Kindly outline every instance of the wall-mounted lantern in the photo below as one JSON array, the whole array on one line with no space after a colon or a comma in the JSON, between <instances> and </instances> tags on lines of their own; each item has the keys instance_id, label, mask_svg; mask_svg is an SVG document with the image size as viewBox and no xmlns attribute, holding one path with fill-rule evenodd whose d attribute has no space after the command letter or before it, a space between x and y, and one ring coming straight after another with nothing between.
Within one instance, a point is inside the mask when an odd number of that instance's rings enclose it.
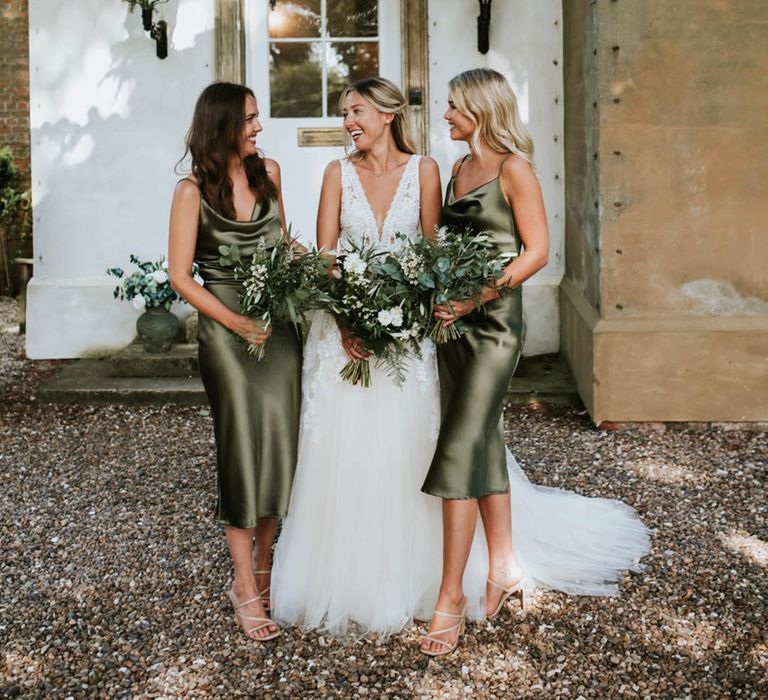
<instances>
[{"instance_id":1,"label":"wall-mounted lantern","mask_svg":"<svg viewBox=\"0 0 768 700\"><path fill-rule=\"evenodd\" d=\"M491 4L492 0L479 0L480 8L480 13L477 18L478 34L478 51L482 54L486 54L489 49L489 33L491 18Z\"/></svg>"},{"instance_id":2,"label":"wall-mounted lantern","mask_svg":"<svg viewBox=\"0 0 768 700\"><path fill-rule=\"evenodd\" d=\"M150 33L150 37L156 41L156 54L158 58L163 59L167 57L168 52L167 24L163 19L153 23L153 16L156 6L168 2L168 0L123 0L129 3L129 8L131 12L138 6L141 10L143 28Z\"/></svg>"}]
</instances>

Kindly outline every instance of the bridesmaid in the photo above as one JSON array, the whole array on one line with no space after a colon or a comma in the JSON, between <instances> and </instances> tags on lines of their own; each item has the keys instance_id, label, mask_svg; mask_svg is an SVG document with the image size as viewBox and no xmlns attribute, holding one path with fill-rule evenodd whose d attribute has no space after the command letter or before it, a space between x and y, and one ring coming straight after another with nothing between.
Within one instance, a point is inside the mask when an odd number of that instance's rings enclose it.
<instances>
[{"instance_id":1,"label":"bridesmaid","mask_svg":"<svg viewBox=\"0 0 768 700\"><path fill-rule=\"evenodd\" d=\"M246 636L260 642L279 636L279 627L265 615L270 576L269 557L279 518L286 514L296 460L300 404L301 340L292 329L275 323L268 333L260 321L241 314L237 301L239 285L230 269L219 265L219 245L238 244L244 257L254 253L260 242L271 248L286 229L280 186L280 170L277 162L260 156L255 141L261 129L254 92L241 85L222 82L209 85L198 98L186 143L192 162L192 175L179 182L174 193L170 222L169 271L173 288L199 311L199 366L211 407L217 450L218 496L215 517L223 525L234 568L234 579L229 595ZM248 354L246 342L261 344L271 335L266 358L259 363ZM191 274L193 262L198 263L204 286L197 285Z\"/></svg>"},{"instance_id":2,"label":"bridesmaid","mask_svg":"<svg viewBox=\"0 0 768 700\"><path fill-rule=\"evenodd\" d=\"M486 615L494 616L507 596L522 590L523 573L514 556L512 546L510 493L503 432L503 400L520 356L523 336L522 283L547 264L549 246L547 222L540 187L532 167L533 143L520 120L514 94L503 75L488 69L471 69L450 80L448 109L443 117L449 122L451 140L467 142L471 153L455 164L442 211L441 223L450 227L490 233L499 251L520 253L506 268L498 286L507 288L502 296L493 287L483 291L484 308L478 312L473 300L455 300L436 309L435 315L448 325L463 316L471 328L462 338L439 347L438 356L443 417L437 447L422 491L443 498L443 573L436 610L420 649L429 656L452 652L462 631L467 602L461 585L474 534L479 509L488 546L489 572L486 593Z\"/></svg>"}]
</instances>

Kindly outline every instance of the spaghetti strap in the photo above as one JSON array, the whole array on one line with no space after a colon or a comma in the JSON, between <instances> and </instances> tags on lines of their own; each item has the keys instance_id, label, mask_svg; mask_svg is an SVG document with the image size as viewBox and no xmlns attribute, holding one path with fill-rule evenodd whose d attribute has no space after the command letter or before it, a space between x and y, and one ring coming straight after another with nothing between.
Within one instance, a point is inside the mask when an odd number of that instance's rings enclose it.
<instances>
[{"instance_id":1,"label":"spaghetti strap","mask_svg":"<svg viewBox=\"0 0 768 700\"><path fill-rule=\"evenodd\" d=\"M459 162L455 174L451 175L453 176L451 177L455 179L458 175L466 160L471 154L465 154Z\"/></svg>"},{"instance_id":2,"label":"spaghetti strap","mask_svg":"<svg viewBox=\"0 0 768 700\"><path fill-rule=\"evenodd\" d=\"M199 188L199 183L192 179L192 178L188 176L182 178L177 181L177 185L185 180L190 182L194 185Z\"/></svg>"}]
</instances>

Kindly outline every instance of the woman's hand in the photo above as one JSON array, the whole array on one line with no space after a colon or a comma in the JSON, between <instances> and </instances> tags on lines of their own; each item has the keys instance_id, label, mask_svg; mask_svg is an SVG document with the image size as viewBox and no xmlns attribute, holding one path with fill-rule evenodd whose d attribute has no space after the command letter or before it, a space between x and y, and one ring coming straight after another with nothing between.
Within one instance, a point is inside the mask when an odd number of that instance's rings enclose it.
<instances>
[{"instance_id":1,"label":"woman's hand","mask_svg":"<svg viewBox=\"0 0 768 700\"><path fill-rule=\"evenodd\" d=\"M451 300L445 304L436 304L434 308L434 316L443 321L443 327L448 327L461 317L465 316L475 310L477 306L474 300L470 299L464 300Z\"/></svg>"},{"instance_id":2,"label":"woman's hand","mask_svg":"<svg viewBox=\"0 0 768 700\"><path fill-rule=\"evenodd\" d=\"M251 344L261 345L272 335L272 328L265 328L265 322L261 319L256 319L238 314L230 327L230 330Z\"/></svg>"},{"instance_id":3,"label":"woman's hand","mask_svg":"<svg viewBox=\"0 0 768 700\"><path fill-rule=\"evenodd\" d=\"M369 358L372 353L364 350L360 342L360 339L355 336L352 330L337 321L338 326L341 334L343 348L348 357L353 360L364 360Z\"/></svg>"},{"instance_id":4,"label":"woman's hand","mask_svg":"<svg viewBox=\"0 0 768 700\"><path fill-rule=\"evenodd\" d=\"M302 244L296 239L290 239L290 245L293 256L295 258L305 255L308 251L308 248Z\"/></svg>"}]
</instances>

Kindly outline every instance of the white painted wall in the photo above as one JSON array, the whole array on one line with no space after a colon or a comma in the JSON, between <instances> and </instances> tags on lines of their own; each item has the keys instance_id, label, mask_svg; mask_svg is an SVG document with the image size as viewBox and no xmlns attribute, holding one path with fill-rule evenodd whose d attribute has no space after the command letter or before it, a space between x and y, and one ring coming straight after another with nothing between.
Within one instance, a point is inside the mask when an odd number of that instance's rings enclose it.
<instances>
[{"instance_id":1,"label":"white painted wall","mask_svg":"<svg viewBox=\"0 0 768 700\"><path fill-rule=\"evenodd\" d=\"M105 269L117 265L129 269L129 253L154 259L166 254L168 213L176 177L172 169L183 153L183 141L198 93L214 78L213 53L214 4L212 0L173 0L159 7L156 16L169 24L169 56L161 61L155 55L155 44L142 29L139 12L128 14L127 4L116 0L77 0L65 4L54 0L29 0L32 164L34 219L34 276L28 288L27 354L33 358L65 358L115 350L130 342L135 335L134 322L138 314L129 304L112 299L115 280L104 275Z\"/></svg>"},{"instance_id":2,"label":"white painted wall","mask_svg":"<svg viewBox=\"0 0 768 700\"><path fill-rule=\"evenodd\" d=\"M116 281L103 275L106 268L118 265L127 268L129 253L155 258L165 254L170 201L176 177L172 169L183 151L183 140L199 91L214 78L214 0L173 0L157 9L170 28L169 58L157 60L154 44L141 27L139 14L128 14L126 4L117 0L76 0L63 4L55 0L30 0L30 66L35 269L28 290L27 352L31 358L66 358L113 351L133 340L136 311L111 297ZM441 165L444 183L461 148L449 140L443 120L448 80L462 70L484 64L507 74L519 97L522 113L536 141L536 164L543 187L552 235L551 264L524 286L528 327L526 355L558 350L557 286L563 274L562 95L560 0L498 0L492 5L491 50L485 57L476 52L477 3L467 0L429 0L431 151Z\"/></svg>"},{"instance_id":3,"label":"white painted wall","mask_svg":"<svg viewBox=\"0 0 768 700\"><path fill-rule=\"evenodd\" d=\"M524 303L528 328L524 354L529 355L556 352L559 348L558 286L564 272L564 155L563 148L561 0L498 0L492 4L490 51L484 56L477 51L477 27L478 3L467 0L429 0L430 122L430 154L439 162L443 183L447 185L452 165L459 156L467 152L465 145L451 141L442 116L447 106L447 83L453 76L469 68L490 67L508 77L518 99L522 117L535 141L535 165L543 190L551 236L550 264L524 285Z\"/></svg>"}]
</instances>

